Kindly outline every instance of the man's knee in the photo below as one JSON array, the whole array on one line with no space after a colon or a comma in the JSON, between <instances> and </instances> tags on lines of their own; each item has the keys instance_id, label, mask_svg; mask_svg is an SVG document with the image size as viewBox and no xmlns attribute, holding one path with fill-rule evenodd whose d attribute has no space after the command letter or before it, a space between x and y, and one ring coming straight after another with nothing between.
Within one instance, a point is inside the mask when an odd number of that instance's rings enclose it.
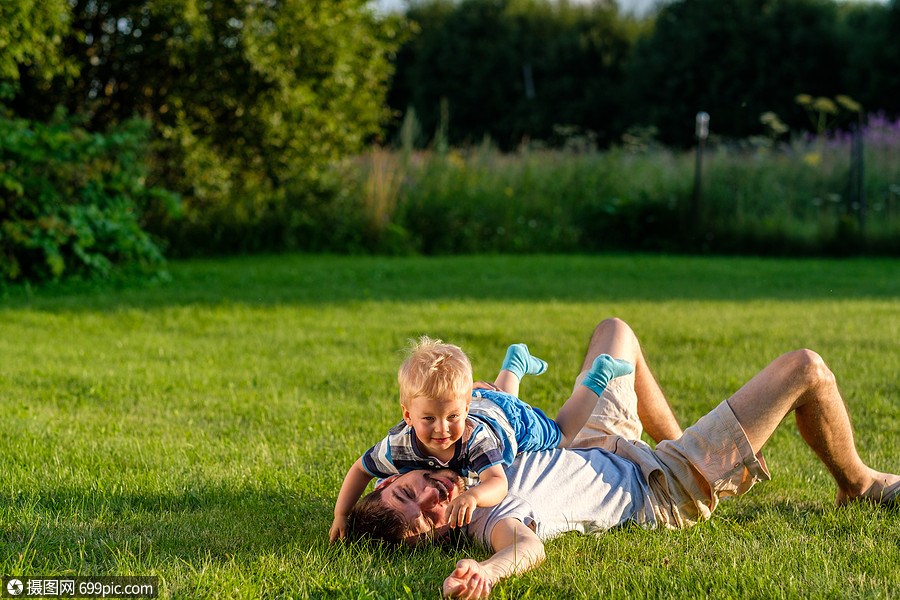
<instances>
[{"instance_id":1,"label":"man's knee","mask_svg":"<svg viewBox=\"0 0 900 600\"><path fill-rule=\"evenodd\" d=\"M593 334L594 339L603 338L611 338L620 335L626 335L634 339L635 334L627 323L621 319L616 317L611 317L603 320L595 327Z\"/></svg>"},{"instance_id":2,"label":"man's knee","mask_svg":"<svg viewBox=\"0 0 900 600\"><path fill-rule=\"evenodd\" d=\"M603 353L635 363L640 355L640 346L636 336L629 325L621 319L613 317L602 320L594 329L583 364L582 371L589 369L595 357Z\"/></svg>"},{"instance_id":3,"label":"man's knee","mask_svg":"<svg viewBox=\"0 0 900 600\"><path fill-rule=\"evenodd\" d=\"M802 349L786 354L785 359L789 361L791 372L802 378L810 386L814 386L823 384L828 385L835 385L835 377L823 358L817 353L808 349Z\"/></svg>"}]
</instances>

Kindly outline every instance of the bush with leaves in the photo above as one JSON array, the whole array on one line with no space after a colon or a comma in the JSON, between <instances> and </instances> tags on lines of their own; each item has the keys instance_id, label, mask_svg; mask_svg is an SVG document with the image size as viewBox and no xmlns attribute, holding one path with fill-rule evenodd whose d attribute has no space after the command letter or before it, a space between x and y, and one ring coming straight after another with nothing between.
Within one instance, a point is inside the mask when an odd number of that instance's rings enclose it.
<instances>
[{"instance_id":1,"label":"bush with leaves","mask_svg":"<svg viewBox=\"0 0 900 600\"><path fill-rule=\"evenodd\" d=\"M70 119L58 118L47 124L25 120L0 117L0 281L43 281L75 276L88 278L109 276L116 272L136 271L160 274L166 264L158 243L142 228L140 217L147 211L171 213L177 209L177 198L165 190L145 185L146 158L144 151L149 131L148 122L135 120L125 122L106 134L90 133Z\"/></svg>"}]
</instances>

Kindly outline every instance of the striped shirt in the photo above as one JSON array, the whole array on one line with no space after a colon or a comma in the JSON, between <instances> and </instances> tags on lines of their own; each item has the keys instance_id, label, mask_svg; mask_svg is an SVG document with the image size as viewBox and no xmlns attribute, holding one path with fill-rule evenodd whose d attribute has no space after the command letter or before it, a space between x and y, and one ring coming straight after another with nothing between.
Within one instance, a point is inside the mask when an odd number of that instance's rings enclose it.
<instances>
[{"instance_id":1,"label":"striped shirt","mask_svg":"<svg viewBox=\"0 0 900 600\"><path fill-rule=\"evenodd\" d=\"M453 459L445 463L431 456L419 446L414 429L402 421L392 428L386 437L367 451L362 458L364 469L375 477L383 478L417 469L440 468L451 468L468 477L473 477L488 467L499 464L510 464L520 451L548 449L558 446L560 435L557 425L542 413L514 396L502 392L474 389L463 436L456 442Z\"/></svg>"}]
</instances>

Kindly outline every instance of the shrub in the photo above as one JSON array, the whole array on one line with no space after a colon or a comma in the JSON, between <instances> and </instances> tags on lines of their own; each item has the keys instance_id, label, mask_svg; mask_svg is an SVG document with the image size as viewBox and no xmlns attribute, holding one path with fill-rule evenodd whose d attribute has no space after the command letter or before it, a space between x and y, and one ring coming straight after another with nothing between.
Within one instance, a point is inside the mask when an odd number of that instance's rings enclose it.
<instances>
[{"instance_id":1,"label":"shrub","mask_svg":"<svg viewBox=\"0 0 900 600\"><path fill-rule=\"evenodd\" d=\"M142 228L140 217L145 212L172 212L178 207L176 198L164 190L146 186L144 180L145 159L144 152L149 131L148 124L142 121L128 121L106 134L90 134L72 119L58 118L49 124L0 117L0 280L56 280L65 277L109 277L114 271L137 270L144 273L161 273L165 263L160 247Z\"/></svg>"}]
</instances>

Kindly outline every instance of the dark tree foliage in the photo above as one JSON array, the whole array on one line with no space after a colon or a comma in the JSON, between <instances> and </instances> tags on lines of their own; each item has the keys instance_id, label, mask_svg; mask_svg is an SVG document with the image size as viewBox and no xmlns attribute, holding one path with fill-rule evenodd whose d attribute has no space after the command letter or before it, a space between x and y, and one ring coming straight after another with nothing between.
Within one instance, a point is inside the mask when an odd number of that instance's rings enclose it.
<instances>
[{"instance_id":1,"label":"dark tree foliage","mask_svg":"<svg viewBox=\"0 0 900 600\"><path fill-rule=\"evenodd\" d=\"M423 137L430 140L445 119L451 143L478 142L487 134L506 149L527 139L557 142L562 125L569 132L593 132L600 146L617 142L630 126L654 126L663 142L678 145L693 144L695 114L702 110L711 114L714 133L735 139L762 133L761 113L775 112L795 130L810 126L806 112L795 100L797 94L832 97L843 94L859 101L865 110L900 113L900 42L900 1L888 5L836 2L832 0L678 0L661 3L657 14L642 21L619 14L616 2L601 0L588 5L546 0L422 0L411 2L406 15L419 29L398 54L396 76L388 101L398 115L411 107L422 124Z\"/></svg>"},{"instance_id":2,"label":"dark tree foliage","mask_svg":"<svg viewBox=\"0 0 900 600\"><path fill-rule=\"evenodd\" d=\"M852 96L859 101L866 110L885 111L891 114L900 114L900 0L893 0L889 5L858 5L850 3L843 7L840 31L847 54L847 60L841 76Z\"/></svg>"},{"instance_id":3,"label":"dark tree foliage","mask_svg":"<svg viewBox=\"0 0 900 600\"><path fill-rule=\"evenodd\" d=\"M45 87L53 77L71 77L76 71L76 64L64 54L61 42L68 31L69 13L66 0L44 0L37 2L30 0L3 0L0 4L0 100L7 99L19 89L19 81L23 78L33 82L37 88Z\"/></svg>"},{"instance_id":4,"label":"dark tree foliage","mask_svg":"<svg viewBox=\"0 0 900 600\"><path fill-rule=\"evenodd\" d=\"M464 0L458 3L441 1L413 4L406 15L420 30L400 53L390 103L399 113L413 107L427 137L439 129L444 118L451 143L479 142L486 135L505 148L515 147L525 138L548 140L555 136L555 126L566 125L594 132L603 142L612 139L616 124L617 91L622 81L622 67L630 45L624 22L619 18L615 2L605 1L588 6L539 0Z\"/></svg>"},{"instance_id":5,"label":"dark tree foliage","mask_svg":"<svg viewBox=\"0 0 900 600\"><path fill-rule=\"evenodd\" d=\"M631 120L656 125L664 142L675 144L691 144L694 131L694 117L699 110L712 114L714 130L730 137L743 137L760 132L759 115L766 111L773 111L797 125L802 115L793 98L800 93L831 96L851 93L839 77L846 59L846 52L835 31L836 5L828 0L685 0L664 6L657 17L653 33L637 42L628 71L633 107L640 107L641 112L631 112Z\"/></svg>"}]
</instances>

